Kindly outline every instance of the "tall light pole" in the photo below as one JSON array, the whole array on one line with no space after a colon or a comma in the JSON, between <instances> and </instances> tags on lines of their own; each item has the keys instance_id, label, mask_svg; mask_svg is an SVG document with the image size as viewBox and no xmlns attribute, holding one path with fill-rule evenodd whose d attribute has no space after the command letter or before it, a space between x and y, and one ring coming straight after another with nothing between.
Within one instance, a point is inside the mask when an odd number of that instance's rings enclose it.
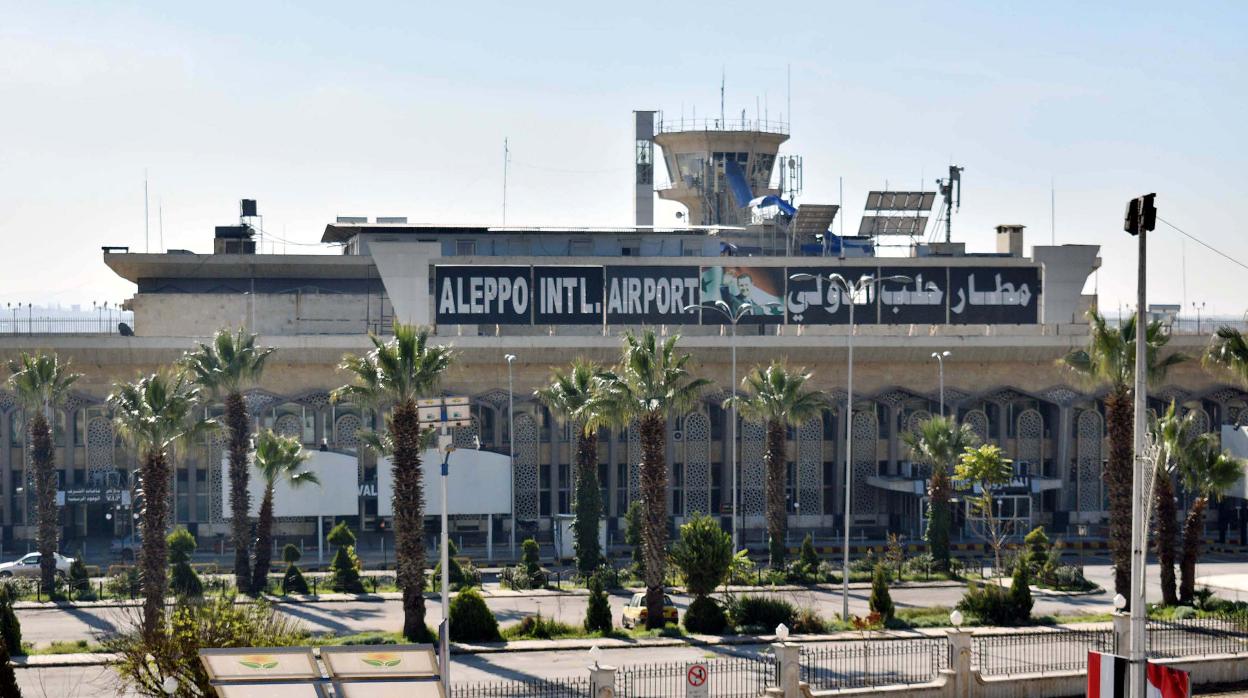
<instances>
[{"instance_id":1,"label":"tall light pole","mask_svg":"<svg viewBox=\"0 0 1248 698\"><path fill-rule=\"evenodd\" d=\"M451 437L447 435L443 444L444 456L441 466L440 486L441 490L441 531L440 552L441 574L441 611L445 630L442 634L440 645L441 669L444 686L449 686L449 592L448 505L447 486L450 455L456 450Z\"/></svg>"},{"instance_id":2,"label":"tall light pole","mask_svg":"<svg viewBox=\"0 0 1248 698\"><path fill-rule=\"evenodd\" d=\"M951 355L950 351L946 350L942 352L932 352L931 357L937 359L938 363L939 387L939 396L940 414L943 418L945 414L944 384L943 373L943 360Z\"/></svg>"},{"instance_id":3,"label":"tall light pole","mask_svg":"<svg viewBox=\"0 0 1248 698\"><path fill-rule=\"evenodd\" d=\"M1206 304L1206 303L1202 301L1199 304L1194 301L1193 300L1192 305L1197 315L1197 333L1200 334L1201 330L1201 313Z\"/></svg>"},{"instance_id":4,"label":"tall light pole","mask_svg":"<svg viewBox=\"0 0 1248 698\"><path fill-rule=\"evenodd\" d=\"M510 507L511 516L509 536L511 556L514 562L516 558L516 526L517 522L515 508L516 495L515 488L515 472L516 462L515 455L514 420L513 364L517 357L509 353L504 356L508 366L509 422L509 460L510 466L509 470L511 497Z\"/></svg>"},{"instance_id":5,"label":"tall light pole","mask_svg":"<svg viewBox=\"0 0 1248 698\"><path fill-rule=\"evenodd\" d=\"M789 276L792 281L825 281L848 301L847 359L848 363L845 420L845 442L843 536L842 597L843 604L842 619L849 619L849 560L851 513L852 467L853 363L854 311L859 295L870 295L870 290L882 282L894 282L907 283L911 281L910 277L899 275L876 278L870 275L861 276L853 283L839 273L820 275L798 273Z\"/></svg>"},{"instance_id":6,"label":"tall light pole","mask_svg":"<svg viewBox=\"0 0 1248 698\"><path fill-rule=\"evenodd\" d=\"M730 392L733 397L731 405L731 489L732 545L734 554L741 549L738 526L738 481L737 408L735 398L737 383L737 324L744 317L763 307L750 302L745 302L738 306L735 311L723 300L718 300L706 305L693 304L683 307L684 312L691 312L697 310L713 310L724 316L731 326L731 387Z\"/></svg>"}]
</instances>

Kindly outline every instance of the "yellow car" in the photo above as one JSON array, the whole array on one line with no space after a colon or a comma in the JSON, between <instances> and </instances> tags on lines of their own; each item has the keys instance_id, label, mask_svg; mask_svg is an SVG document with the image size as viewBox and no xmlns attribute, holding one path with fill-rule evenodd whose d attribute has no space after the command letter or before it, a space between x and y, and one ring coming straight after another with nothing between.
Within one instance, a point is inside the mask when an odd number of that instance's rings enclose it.
<instances>
[{"instance_id":1,"label":"yellow car","mask_svg":"<svg viewBox=\"0 0 1248 698\"><path fill-rule=\"evenodd\" d=\"M625 628L631 628L645 625L647 617L646 594L643 592L635 593L624 610L621 617L621 625ZM665 624L678 624L678 611L669 595L664 594L664 616Z\"/></svg>"}]
</instances>

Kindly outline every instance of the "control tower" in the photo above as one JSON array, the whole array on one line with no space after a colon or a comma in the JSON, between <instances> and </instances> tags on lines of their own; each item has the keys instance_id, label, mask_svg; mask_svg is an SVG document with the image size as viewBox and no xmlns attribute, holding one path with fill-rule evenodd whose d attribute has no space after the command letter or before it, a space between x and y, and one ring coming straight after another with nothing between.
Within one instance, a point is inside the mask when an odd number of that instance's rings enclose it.
<instances>
[{"instance_id":1,"label":"control tower","mask_svg":"<svg viewBox=\"0 0 1248 698\"><path fill-rule=\"evenodd\" d=\"M785 181L788 176L800 177L800 164L786 168L786 160L781 158L779 187L772 188L772 178L777 162L779 147L789 138L788 123L744 118L737 120L717 118L667 120L660 111L654 123L653 143L660 147L671 183L654 187L661 198L678 202L687 208L687 225L746 226L753 220L749 201L764 196L781 196L782 188L791 192ZM785 169L799 169L790 175Z\"/></svg>"}]
</instances>

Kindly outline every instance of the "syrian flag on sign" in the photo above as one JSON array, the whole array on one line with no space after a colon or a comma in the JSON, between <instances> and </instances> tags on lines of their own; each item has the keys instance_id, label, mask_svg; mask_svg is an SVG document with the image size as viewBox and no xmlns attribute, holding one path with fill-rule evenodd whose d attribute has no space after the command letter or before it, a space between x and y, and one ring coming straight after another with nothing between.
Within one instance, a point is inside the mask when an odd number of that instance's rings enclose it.
<instances>
[{"instance_id":1,"label":"syrian flag on sign","mask_svg":"<svg viewBox=\"0 0 1248 698\"><path fill-rule=\"evenodd\" d=\"M1126 658L1105 653L1088 652L1087 698L1127 698L1129 694L1129 662ZM1189 698L1190 694L1189 676L1187 672L1151 662L1147 665L1146 675L1147 681L1146 698Z\"/></svg>"}]
</instances>

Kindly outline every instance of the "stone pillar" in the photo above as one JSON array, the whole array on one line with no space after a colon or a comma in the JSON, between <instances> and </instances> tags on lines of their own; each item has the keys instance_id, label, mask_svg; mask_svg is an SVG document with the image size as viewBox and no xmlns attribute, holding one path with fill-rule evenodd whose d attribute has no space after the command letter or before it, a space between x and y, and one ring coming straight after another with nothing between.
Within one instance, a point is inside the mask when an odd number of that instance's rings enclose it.
<instances>
[{"instance_id":1,"label":"stone pillar","mask_svg":"<svg viewBox=\"0 0 1248 698\"><path fill-rule=\"evenodd\" d=\"M1129 613L1119 611L1115 611L1112 615L1114 643L1114 653L1120 656L1127 656L1129 652L1130 642L1129 638L1130 634L1130 617Z\"/></svg>"},{"instance_id":2,"label":"stone pillar","mask_svg":"<svg viewBox=\"0 0 1248 698\"><path fill-rule=\"evenodd\" d=\"M4 496L4 504L0 508L3 513L3 518L2 522L4 526L11 526L15 523L12 510L13 497L12 486L12 473L15 467L12 457L11 438L10 430L11 426L12 412L6 413L0 412L0 477L0 491Z\"/></svg>"},{"instance_id":3,"label":"stone pillar","mask_svg":"<svg viewBox=\"0 0 1248 698\"><path fill-rule=\"evenodd\" d=\"M885 413L888 424L888 441L887 448L888 470L887 475L895 475L899 472L898 467L899 443L899 415L900 411L898 407L894 405L888 405L885 409Z\"/></svg>"},{"instance_id":4,"label":"stone pillar","mask_svg":"<svg viewBox=\"0 0 1248 698\"><path fill-rule=\"evenodd\" d=\"M596 664L589 667L591 689L590 694L591 698L615 698L615 681L616 667Z\"/></svg>"},{"instance_id":5,"label":"stone pillar","mask_svg":"<svg viewBox=\"0 0 1248 698\"><path fill-rule=\"evenodd\" d=\"M958 629L952 629L946 631L951 648L951 674L949 678L950 684L946 694L955 698L971 698L975 682L971 667L972 653L971 632Z\"/></svg>"},{"instance_id":6,"label":"stone pillar","mask_svg":"<svg viewBox=\"0 0 1248 698\"><path fill-rule=\"evenodd\" d=\"M1067 510L1067 506L1070 496L1069 490L1070 484L1070 453L1073 410L1070 405L1063 404L1058 407L1058 418L1056 452L1054 463L1055 475L1061 479L1060 495L1057 510ZM1077 468L1075 483L1077 485ZM1076 506L1071 509L1077 509L1077 499Z\"/></svg>"},{"instance_id":7,"label":"stone pillar","mask_svg":"<svg viewBox=\"0 0 1248 698\"><path fill-rule=\"evenodd\" d=\"M784 698L801 698L802 694L800 686L800 645L784 642L776 642L771 645L779 668L779 689Z\"/></svg>"}]
</instances>

